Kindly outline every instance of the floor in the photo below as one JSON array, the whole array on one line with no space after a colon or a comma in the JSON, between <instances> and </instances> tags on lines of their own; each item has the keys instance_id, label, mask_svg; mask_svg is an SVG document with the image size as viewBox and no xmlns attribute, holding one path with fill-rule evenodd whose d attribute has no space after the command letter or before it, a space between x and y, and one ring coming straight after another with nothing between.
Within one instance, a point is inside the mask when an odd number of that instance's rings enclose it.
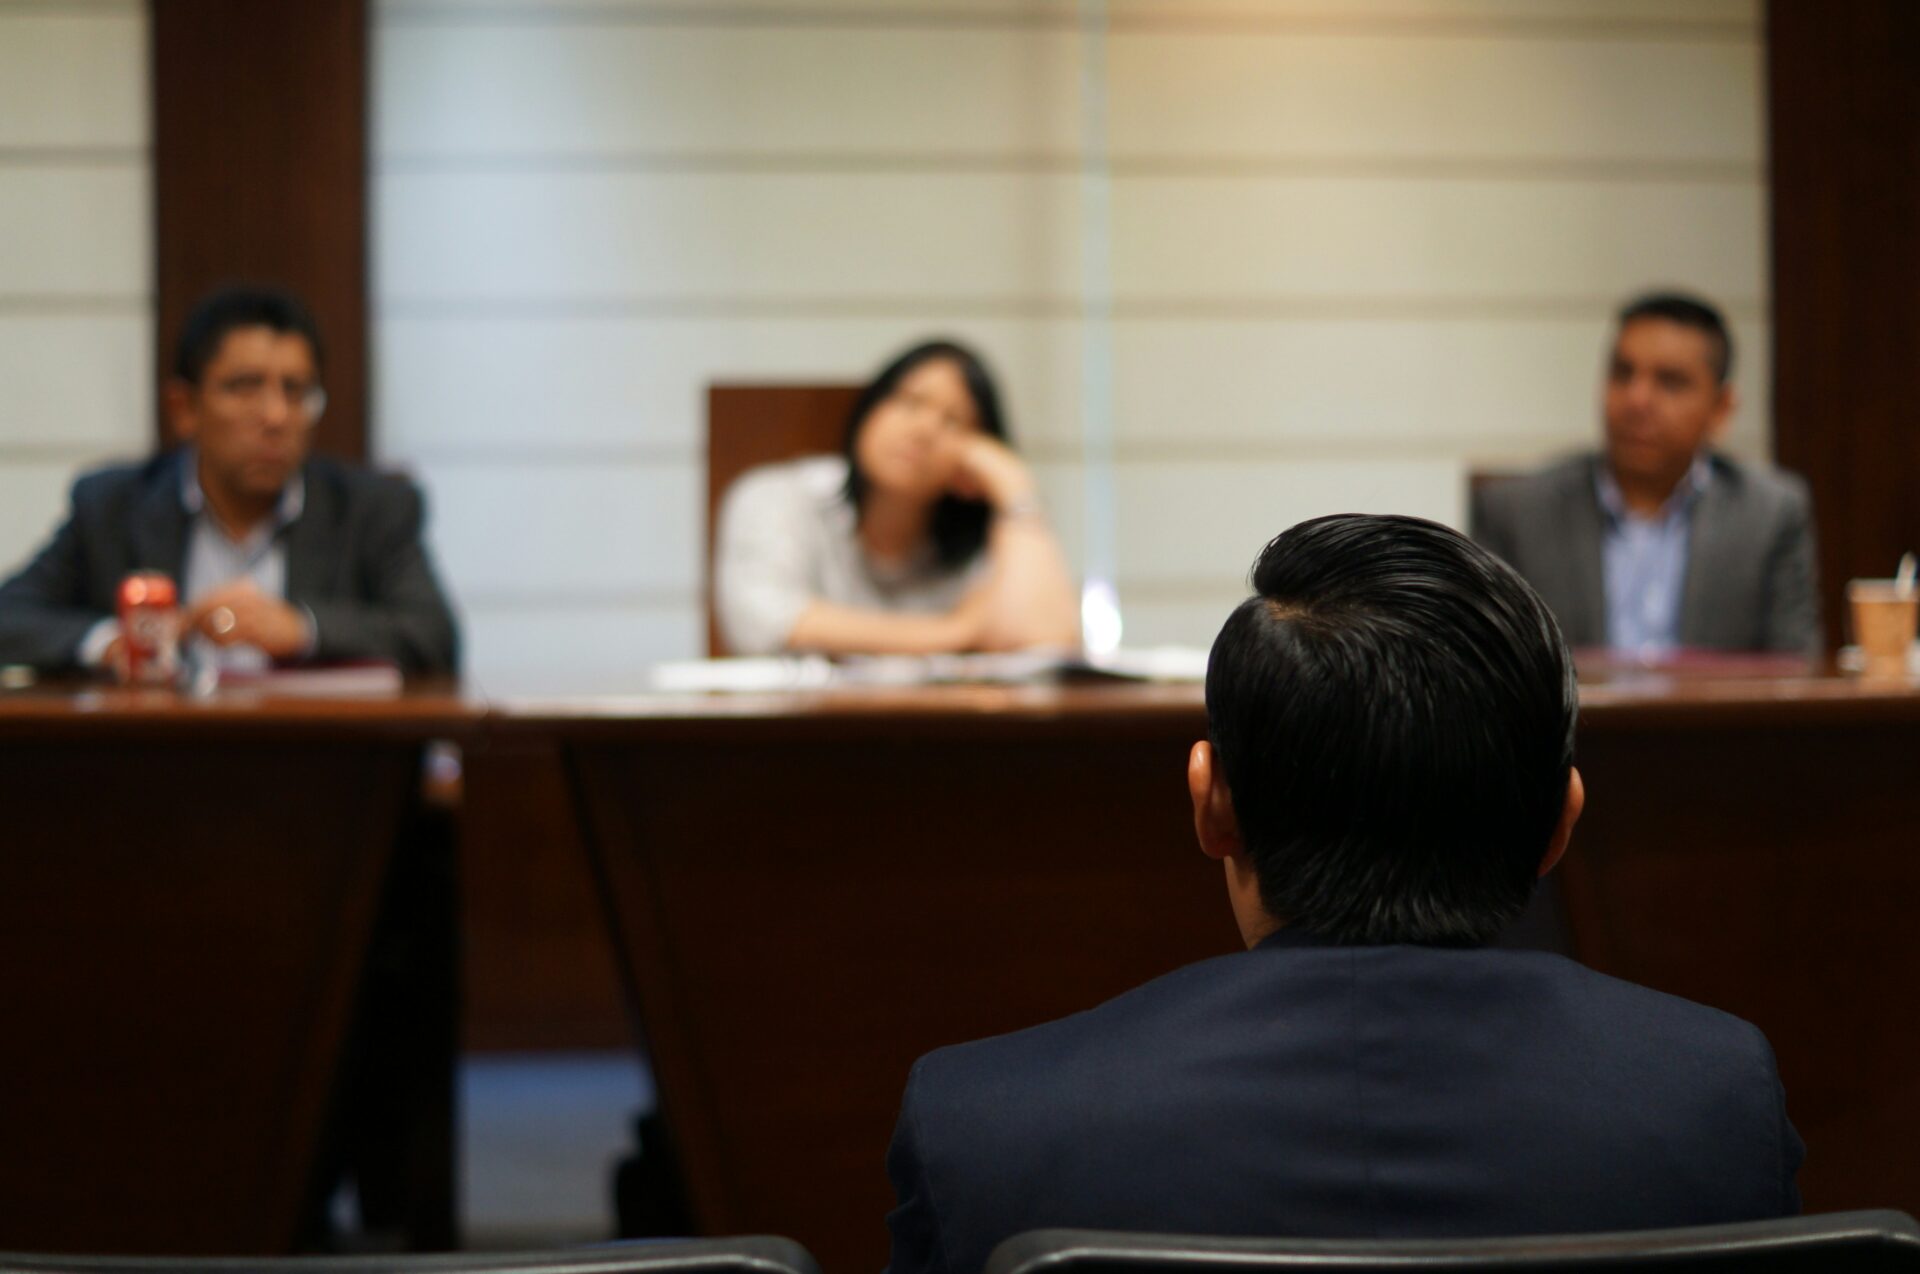
<instances>
[{"instance_id":1,"label":"floor","mask_svg":"<svg viewBox=\"0 0 1920 1274\"><path fill-rule=\"evenodd\" d=\"M652 1083L641 1058L629 1052L470 1054L462 1058L459 1077L462 1246L471 1249L526 1248L608 1240L615 1235L611 1182L615 1163L633 1150L632 1119L653 1104Z\"/></svg>"}]
</instances>

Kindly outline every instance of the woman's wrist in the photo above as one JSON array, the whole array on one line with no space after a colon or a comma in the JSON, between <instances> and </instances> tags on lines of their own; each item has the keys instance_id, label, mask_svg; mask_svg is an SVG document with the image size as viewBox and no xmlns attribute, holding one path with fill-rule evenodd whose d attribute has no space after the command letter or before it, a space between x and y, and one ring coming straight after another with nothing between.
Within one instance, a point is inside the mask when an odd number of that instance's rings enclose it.
<instances>
[{"instance_id":1,"label":"woman's wrist","mask_svg":"<svg viewBox=\"0 0 1920 1274\"><path fill-rule=\"evenodd\" d=\"M995 504L994 515L997 520L1003 522L1044 521L1044 512L1035 492L1030 491L1020 497Z\"/></svg>"},{"instance_id":2,"label":"woman's wrist","mask_svg":"<svg viewBox=\"0 0 1920 1274\"><path fill-rule=\"evenodd\" d=\"M1009 454L1004 458L1009 462L996 473L987 485L988 500L996 515L1002 517L1031 516L1039 511L1037 486L1027 469Z\"/></svg>"}]
</instances>

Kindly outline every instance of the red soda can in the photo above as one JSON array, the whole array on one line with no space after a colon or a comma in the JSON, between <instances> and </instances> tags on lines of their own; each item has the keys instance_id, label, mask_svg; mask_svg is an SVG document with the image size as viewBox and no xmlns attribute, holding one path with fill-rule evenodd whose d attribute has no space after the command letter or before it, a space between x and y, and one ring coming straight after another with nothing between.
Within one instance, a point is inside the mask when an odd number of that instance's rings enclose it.
<instances>
[{"instance_id":1,"label":"red soda can","mask_svg":"<svg viewBox=\"0 0 1920 1274\"><path fill-rule=\"evenodd\" d=\"M176 586L170 577L160 572L135 572L125 576L118 589L117 606L124 651L125 680L133 684L155 684L170 681L177 666L178 611Z\"/></svg>"}]
</instances>

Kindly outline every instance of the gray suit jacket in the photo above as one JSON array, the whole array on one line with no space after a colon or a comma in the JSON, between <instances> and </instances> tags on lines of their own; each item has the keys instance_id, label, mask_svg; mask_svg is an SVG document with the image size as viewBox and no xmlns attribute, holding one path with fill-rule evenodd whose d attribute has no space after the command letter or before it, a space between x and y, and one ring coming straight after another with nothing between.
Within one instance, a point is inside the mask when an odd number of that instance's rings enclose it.
<instances>
[{"instance_id":1,"label":"gray suit jacket","mask_svg":"<svg viewBox=\"0 0 1920 1274\"><path fill-rule=\"evenodd\" d=\"M1679 622L1682 647L1738 651L1817 652L1821 641L1810 502L1804 480L1790 473L1749 468L1720 455L1711 455L1709 481L1694 507ZM1605 646L1608 638L1602 551L1605 517L1595 486L1596 455L1588 453L1523 478L1493 484L1473 494L1471 536L1513 566L1544 597L1572 647Z\"/></svg>"},{"instance_id":2,"label":"gray suit jacket","mask_svg":"<svg viewBox=\"0 0 1920 1274\"><path fill-rule=\"evenodd\" d=\"M304 465L304 511L285 530L287 600L306 607L315 618L315 660L386 659L411 672L450 673L457 669L458 645L455 621L420 539L424 504L410 481L312 457ZM129 571L158 570L178 579L185 561L190 520L181 500L180 453L171 451L139 465L99 470L79 478L72 490L70 516L33 560L0 587L0 664L28 664L50 672L74 667L79 643L95 622L114 613L118 584Z\"/></svg>"}]
</instances>

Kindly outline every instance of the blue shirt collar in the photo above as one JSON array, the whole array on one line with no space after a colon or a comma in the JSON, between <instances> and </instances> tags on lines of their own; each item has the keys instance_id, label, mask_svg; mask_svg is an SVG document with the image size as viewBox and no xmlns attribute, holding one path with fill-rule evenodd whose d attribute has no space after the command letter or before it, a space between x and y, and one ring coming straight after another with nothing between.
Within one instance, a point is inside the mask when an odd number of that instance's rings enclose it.
<instances>
[{"instance_id":1,"label":"blue shirt collar","mask_svg":"<svg viewBox=\"0 0 1920 1274\"><path fill-rule=\"evenodd\" d=\"M1664 520L1679 512L1689 510L1705 490L1711 478L1711 460L1703 451L1695 457L1686 474L1652 521ZM1594 466L1596 493L1602 508L1612 522L1617 524L1630 516L1623 493L1603 454L1598 457Z\"/></svg>"},{"instance_id":2,"label":"blue shirt collar","mask_svg":"<svg viewBox=\"0 0 1920 1274\"><path fill-rule=\"evenodd\" d=\"M205 509L205 496L198 479L198 450L190 446L181 450L181 504L190 517L198 517ZM304 510L304 476L297 469L283 489L270 524L270 529L277 532L298 519Z\"/></svg>"}]
</instances>

